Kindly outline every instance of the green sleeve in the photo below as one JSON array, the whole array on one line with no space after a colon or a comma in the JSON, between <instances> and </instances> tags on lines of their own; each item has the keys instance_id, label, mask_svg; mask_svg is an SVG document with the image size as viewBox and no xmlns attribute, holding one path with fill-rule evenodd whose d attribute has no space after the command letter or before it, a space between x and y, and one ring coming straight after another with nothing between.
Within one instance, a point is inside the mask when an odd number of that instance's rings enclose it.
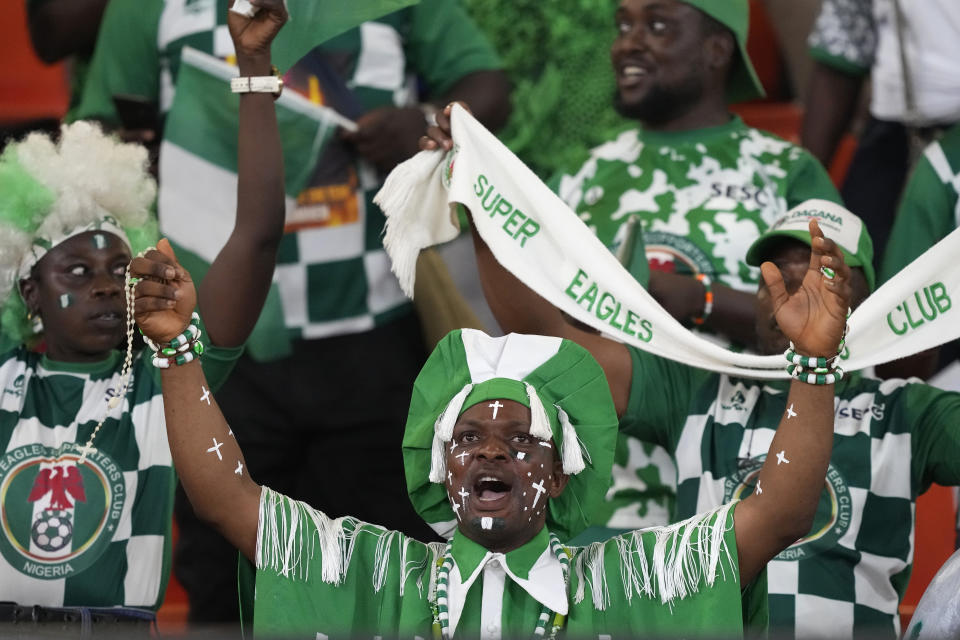
<instances>
[{"instance_id":1,"label":"green sleeve","mask_svg":"<svg viewBox=\"0 0 960 640\"><path fill-rule=\"evenodd\" d=\"M787 189L786 193L787 207L791 209L809 199L822 199L843 205L840 195L828 174L818 160L805 150L801 150L799 156L791 165L787 179Z\"/></svg>"},{"instance_id":2,"label":"green sleeve","mask_svg":"<svg viewBox=\"0 0 960 640\"><path fill-rule=\"evenodd\" d=\"M408 62L425 83L429 95L433 97L442 96L464 76L477 71L500 69L502 65L488 40L468 15L459 0L423 0L412 8L412 22L409 36L406 43Z\"/></svg>"},{"instance_id":3,"label":"green sleeve","mask_svg":"<svg viewBox=\"0 0 960 640\"><path fill-rule=\"evenodd\" d=\"M673 455L688 415L702 390L709 387L717 378L715 374L647 353L634 347L628 347L632 360L632 378L627 410L620 421L620 432L662 446Z\"/></svg>"},{"instance_id":4,"label":"green sleeve","mask_svg":"<svg viewBox=\"0 0 960 640\"><path fill-rule=\"evenodd\" d=\"M164 0L110 0L104 14L80 103L71 115L76 119L98 119L113 125L119 124L112 97L119 94L142 97L151 101L158 101L159 91L160 59L158 48L158 28Z\"/></svg>"},{"instance_id":5,"label":"green sleeve","mask_svg":"<svg viewBox=\"0 0 960 640\"><path fill-rule=\"evenodd\" d=\"M433 559L427 545L407 538L400 533L347 518L332 520L320 511L264 488L260 512L254 614L254 637L356 637L378 635L391 638L420 636L425 638L430 629L431 615L426 599Z\"/></svg>"},{"instance_id":6,"label":"green sleeve","mask_svg":"<svg viewBox=\"0 0 960 640\"><path fill-rule=\"evenodd\" d=\"M958 199L957 192L939 178L927 157L923 155L918 162L906 188L891 231L887 246L884 250L880 273L880 283L885 282L940 240L954 230Z\"/></svg>"},{"instance_id":7,"label":"green sleeve","mask_svg":"<svg viewBox=\"0 0 960 640\"><path fill-rule=\"evenodd\" d=\"M912 466L913 486L917 495L926 491L932 483L948 486L960 485L960 393L944 391L922 383L907 384L896 408L894 419L910 425L912 432Z\"/></svg>"},{"instance_id":8,"label":"green sleeve","mask_svg":"<svg viewBox=\"0 0 960 640\"><path fill-rule=\"evenodd\" d=\"M733 516L735 506L726 505L674 525L641 530L618 536L602 545L604 576L593 570L592 583L582 549L572 562L571 593L578 593L582 579L588 582L582 602L572 601L567 635L574 638L597 637L598 632L609 633L613 637L703 637L726 638L743 637L745 623L764 619L765 592L755 600L744 602L737 562L738 555ZM594 600L600 594L606 605L601 609L595 606ZM607 583L598 585L598 579L605 579ZM593 553L600 549L590 547Z\"/></svg>"}]
</instances>

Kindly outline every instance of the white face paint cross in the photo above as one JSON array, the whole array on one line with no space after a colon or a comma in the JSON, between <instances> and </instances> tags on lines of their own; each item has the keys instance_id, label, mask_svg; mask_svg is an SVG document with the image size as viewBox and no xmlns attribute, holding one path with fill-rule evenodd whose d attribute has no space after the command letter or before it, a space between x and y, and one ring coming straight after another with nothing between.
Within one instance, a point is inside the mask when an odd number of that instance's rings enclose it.
<instances>
[{"instance_id":1,"label":"white face paint cross","mask_svg":"<svg viewBox=\"0 0 960 640\"><path fill-rule=\"evenodd\" d=\"M199 401L206 402L210 406L210 391L206 387L202 385L202 390L203 394Z\"/></svg>"},{"instance_id":2,"label":"white face paint cross","mask_svg":"<svg viewBox=\"0 0 960 640\"><path fill-rule=\"evenodd\" d=\"M795 404L791 404L787 409L787 418L790 419L798 415L793 409Z\"/></svg>"},{"instance_id":3,"label":"white face paint cross","mask_svg":"<svg viewBox=\"0 0 960 640\"><path fill-rule=\"evenodd\" d=\"M781 463L785 463L789 464L790 462L785 456L785 451L783 450L777 454L777 463L778 467Z\"/></svg>"},{"instance_id":4,"label":"white face paint cross","mask_svg":"<svg viewBox=\"0 0 960 640\"><path fill-rule=\"evenodd\" d=\"M459 513L461 506L455 502L452 502L452 507L458 520L461 520L461 517Z\"/></svg>"},{"instance_id":5,"label":"white face paint cross","mask_svg":"<svg viewBox=\"0 0 960 640\"><path fill-rule=\"evenodd\" d=\"M757 495L760 495L764 492L763 491L760 485L760 480L758 479L756 486L756 491Z\"/></svg>"},{"instance_id":6,"label":"white face paint cross","mask_svg":"<svg viewBox=\"0 0 960 640\"><path fill-rule=\"evenodd\" d=\"M535 508L537 504L539 498L541 494L547 492L543 485L543 481L542 479L537 483L532 484L532 486L537 492L534 498L532 506Z\"/></svg>"},{"instance_id":7,"label":"white face paint cross","mask_svg":"<svg viewBox=\"0 0 960 640\"><path fill-rule=\"evenodd\" d=\"M237 475L242 475L243 471L243 466L242 462L238 461L237 464L237 468L233 472Z\"/></svg>"},{"instance_id":8,"label":"white face paint cross","mask_svg":"<svg viewBox=\"0 0 960 640\"><path fill-rule=\"evenodd\" d=\"M495 402L488 405L488 407L492 408L493 412L492 419L496 421L498 409L505 407L496 399Z\"/></svg>"},{"instance_id":9,"label":"white face paint cross","mask_svg":"<svg viewBox=\"0 0 960 640\"><path fill-rule=\"evenodd\" d=\"M456 458L460 459L461 465L465 464L464 458L469 455L468 452L464 451L457 455Z\"/></svg>"},{"instance_id":10,"label":"white face paint cross","mask_svg":"<svg viewBox=\"0 0 960 640\"><path fill-rule=\"evenodd\" d=\"M469 492L465 491L464 487L461 487L461 490L457 494L461 499L462 502L465 506L466 502L466 498L470 495Z\"/></svg>"},{"instance_id":11,"label":"white face paint cross","mask_svg":"<svg viewBox=\"0 0 960 640\"><path fill-rule=\"evenodd\" d=\"M224 443L218 443L215 437L212 438L213 446L207 449L207 452L216 453L220 461L222 461L222 455L220 451L220 447L222 447Z\"/></svg>"}]
</instances>

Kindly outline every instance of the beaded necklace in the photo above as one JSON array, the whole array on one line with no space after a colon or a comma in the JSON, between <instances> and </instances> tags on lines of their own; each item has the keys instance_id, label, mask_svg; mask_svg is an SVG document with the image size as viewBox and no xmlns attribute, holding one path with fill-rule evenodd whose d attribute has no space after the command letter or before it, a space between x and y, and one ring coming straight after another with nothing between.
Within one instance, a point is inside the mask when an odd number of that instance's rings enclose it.
<instances>
[{"instance_id":1,"label":"beaded necklace","mask_svg":"<svg viewBox=\"0 0 960 640\"><path fill-rule=\"evenodd\" d=\"M434 598L430 603L433 616L432 633L434 640L451 640L447 594L449 582L449 573L453 566L453 561L449 543L447 545L443 555L437 559L437 568L438 574L435 594ZM552 611L549 607L543 604L532 638L553 640L564 626L566 616ZM570 552L562 546L555 534L550 533L550 548L561 565L565 590L569 583L569 560ZM550 621L550 630L548 635L546 626Z\"/></svg>"},{"instance_id":2,"label":"beaded necklace","mask_svg":"<svg viewBox=\"0 0 960 640\"><path fill-rule=\"evenodd\" d=\"M84 464L88 455L94 450L93 443L109 414L110 410L118 406L125 395L128 387L130 371L132 367L132 353L135 321L134 314L134 303L133 288L138 280L130 278L130 264L128 263L125 274L126 332L126 349L124 361L121 370L119 385L113 389L114 393L108 395L106 411L95 427L87 442L81 450L81 456L77 465Z\"/></svg>"}]
</instances>

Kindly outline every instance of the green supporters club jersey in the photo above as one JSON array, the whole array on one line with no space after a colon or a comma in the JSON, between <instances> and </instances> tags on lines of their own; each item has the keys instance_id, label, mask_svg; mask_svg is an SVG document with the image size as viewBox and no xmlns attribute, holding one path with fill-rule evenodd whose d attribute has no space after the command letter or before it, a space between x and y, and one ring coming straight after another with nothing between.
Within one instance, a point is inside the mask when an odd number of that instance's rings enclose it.
<instances>
[{"instance_id":1,"label":"green supporters club jersey","mask_svg":"<svg viewBox=\"0 0 960 640\"><path fill-rule=\"evenodd\" d=\"M747 249L777 218L802 201L816 197L839 203L839 196L824 169L808 152L778 137L747 126L736 116L728 124L706 129L668 133L627 130L609 142L593 149L587 162L575 173L558 177L557 193L581 218L606 246L614 250L621 244L628 219L638 216L651 268L685 274L703 273L736 290L754 292L759 280L759 269L744 262Z\"/></svg>"},{"instance_id":2,"label":"green supporters club jersey","mask_svg":"<svg viewBox=\"0 0 960 640\"><path fill-rule=\"evenodd\" d=\"M904 192L883 258L880 274L881 282L885 282L939 241L960 226L960 124L949 129L942 139L929 145L917 163Z\"/></svg>"},{"instance_id":3,"label":"green supporters club jersey","mask_svg":"<svg viewBox=\"0 0 960 640\"><path fill-rule=\"evenodd\" d=\"M633 532L587 547L558 547L555 551L545 528L522 547L506 553L493 553L456 532L450 545L451 565L467 586L454 637L519 638L532 636L543 608L534 594L558 589L570 607L561 633L570 638L707 636L714 637L742 637L744 626L763 625L766 613L762 577L741 592L732 509L728 506L667 528ZM425 544L395 532L348 517L332 520L323 513L265 488L261 501L253 623L255 635L306 639L350 637L435 638L434 621L448 614L432 611L438 591L438 569L447 548L443 543ZM564 554L569 567L567 584L561 576L546 583L542 569L558 551Z\"/></svg>"},{"instance_id":4,"label":"green supporters club jersey","mask_svg":"<svg viewBox=\"0 0 960 640\"><path fill-rule=\"evenodd\" d=\"M878 380L853 372L836 385L834 440L832 456L812 531L782 552L768 566L771 632L795 630L798 637L852 638L855 629L873 632L872 638L899 636L898 605L909 579L913 555L915 500L933 482L945 485L960 484L960 394L942 391L916 381ZM803 407L786 407L788 382L738 379L697 369L631 349L634 373L628 409L620 424L623 432L664 446L677 464L677 518L750 495L780 420L791 412L802 413ZM803 452L784 452L786 463Z\"/></svg>"},{"instance_id":5,"label":"green supporters club jersey","mask_svg":"<svg viewBox=\"0 0 960 640\"><path fill-rule=\"evenodd\" d=\"M372 200L384 177L335 135L323 149L317 169L288 216L278 252L273 288L249 343L248 353L257 360L270 360L287 354L292 339L315 339L367 331L414 311L393 275L381 238L386 218ZM363 24L317 47L285 74L285 89L299 92L316 102L328 104L353 120L377 108L416 105L421 92L436 100L469 73L500 68L499 59L457 0L423 0L416 5ZM182 50L186 46L228 60L234 52L226 21L228 0L112 0L106 11L77 117L117 121L112 95L130 94L156 101L164 114L172 105ZM199 257L184 251L183 260L196 275L205 269Z\"/></svg>"},{"instance_id":6,"label":"green supporters club jersey","mask_svg":"<svg viewBox=\"0 0 960 640\"><path fill-rule=\"evenodd\" d=\"M159 376L145 351L135 356L127 392L121 404L108 412L106 402L119 386L123 355L115 351L103 362L88 364L54 362L39 354L19 348L0 356L0 517L0 600L30 605L159 608L168 578L173 491L176 483L167 437ZM211 387L224 380L241 350L209 348L202 358ZM79 465L82 450L103 415L108 415L85 462Z\"/></svg>"}]
</instances>

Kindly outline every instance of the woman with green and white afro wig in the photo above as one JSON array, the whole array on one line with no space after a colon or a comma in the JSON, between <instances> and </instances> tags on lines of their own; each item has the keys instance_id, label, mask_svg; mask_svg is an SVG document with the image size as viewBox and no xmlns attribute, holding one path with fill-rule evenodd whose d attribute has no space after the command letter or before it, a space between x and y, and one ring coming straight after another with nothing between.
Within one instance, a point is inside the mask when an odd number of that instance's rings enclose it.
<instances>
[{"instance_id":1,"label":"woman with green and white afro wig","mask_svg":"<svg viewBox=\"0 0 960 640\"><path fill-rule=\"evenodd\" d=\"M0 291L3 345L0 352L0 542L0 614L59 624L130 621L144 628L162 602L167 579L175 478L165 424L168 413L208 406L238 358L269 291L285 218L283 163L272 93L250 93L239 96L238 199L235 228L195 290L189 274L180 266L168 241L156 239L156 183L148 173L147 150L105 134L98 126L83 121L62 127L59 139L36 133L9 145L0 158ZM269 43L287 18L281 0L257 0L262 11L254 18L231 13L228 20L240 70L253 78L271 74ZM161 388L168 370L189 363L205 372L205 383L192 389L190 403L164 407ZM143 319L171 313L177 318L170 334L156 333L156 322ZM202 452L208 463L235 467L212 442ZM143 329L156 339L134 350L135 311ZM185 295L174 284L191 284L191 295ZM205 212L196 206L190 213L200 219ZM229 96L229 82L219 88Z\"/></svg>"},{"instance_id":2,"label":"woman with green and white afro wig","mask_svg":"<svg viewBox=\"0 0 960 640\"><path fill-rule=\"evenodd\" d=\"M151 211L156 193L156 183L147 171L148 160L145 148L132 144L122 144L103 134L97 126L86 121L63 126L59 141L55 142L46 135L34 132L21 142L8 145L0 159L0 297L2 301L2 333L10 341L33 343L39 336L40 323L28 321L36 315L36 309L28 310L20 291L20 282L30 278L32 270L47 251L80 233L101 229L116 235L133 254L156 242L156 220Z\"/></svg>"}]
</instances>

